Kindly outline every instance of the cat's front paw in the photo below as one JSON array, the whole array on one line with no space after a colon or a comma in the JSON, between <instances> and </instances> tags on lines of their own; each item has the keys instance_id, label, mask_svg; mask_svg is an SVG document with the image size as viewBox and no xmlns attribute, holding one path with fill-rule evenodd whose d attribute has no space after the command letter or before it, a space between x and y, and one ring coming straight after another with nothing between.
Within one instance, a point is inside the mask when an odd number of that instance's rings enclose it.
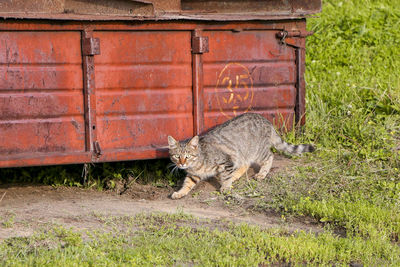
<instances>
[{"instance_id":1,"label":"cat's front paw","mask_svg":"<svg viewBox=\"0 0 400 267\"><path fill-rule=\"evenodd\" d=\"M264 174L256 173L258 174L255 174L253 178L256 180L260 181L261 180L265 179L266 175Z\"/></svg>"},{"instance_id":2,"label":"cat's front paw","mask_svg":"<svg viewBox=\"0 0 400 267\"><path fill-rule=\"evenodd\" d=\"M184 196L185 196L183 193L175 192L171 195L171 199L175 199L174 200L182 198Z\"/></svg>"},{"instance_id":3,"label":"cat's front paw","mask_svg":"<svg viewBox=\"0 0 400 267\"><path fill-rule=\"evenodd\" d=\"M231 185L229 186L221 186L219 190L220 192L224 194L228 193L232 190L232 186Z\"/></svg>"}]
</instances>

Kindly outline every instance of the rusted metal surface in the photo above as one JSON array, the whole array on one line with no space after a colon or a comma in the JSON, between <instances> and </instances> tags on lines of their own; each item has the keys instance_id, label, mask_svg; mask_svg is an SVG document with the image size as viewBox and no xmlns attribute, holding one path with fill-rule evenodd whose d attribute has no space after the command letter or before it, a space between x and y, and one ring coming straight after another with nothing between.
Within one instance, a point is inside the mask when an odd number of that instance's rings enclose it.
<instances>
[{"instance_id":1,"label":"rusted metal surface","mask_svg":"<svg viewBox=\"0 0 400 267\"><path fill-rule=\"evenodd\" d=\"M177 21L173 20L167 21L151 21L151 23L143 22L138 22L134 23L129 21L125 23L114 21L83 22L79 21L64 21L60 23L56 21L42 20L30 20L8 19L0 22L0 31L38 31L42 30L51 31L82 31L89 26L95 31L151 31L155 30L166 31L170 30L191 31L196 29L213 30L241 31L256 30L274 30L278 32L287 29L298 29L301 25L305 23L305 19L300 19L278 22L280 23L264 21L216 22L182 21Z\"/></svg>"},{"instance_id":2,"label":"rusted metal surface","mask_svg":"<svg viewBox=\"0 0 400 267\"><path fill-rule=\"evenodd\" d=\"M193 113L191 59L191 33L179 31L121 31L117 32L99 31L93 35L101 40L101 54L95 57L96 66L95 73L96 78L97 128L97 137L102 149L102 153L106 158L108 153L120 151L143 151L164 145L168 135L173 135L180 139L188 138L193 135Z\"/></svg>"},{"instance_id":3,"label":"rusted metal surface","mask_svg":"<svg viewBox=\"0 0 400 267\"><path fill-rule=\"evenodd\" d=\"M315 0L210 0L114 0L110 1L106 0L56 0L52 1L44 0L5 0L0 2L0 17L7 18L14 18L76 20L191 20L213 20L217 21L248 20L261 20L272 19L279 20L286 19L301 18L307 15L316 13L321 10L321 0Z\"/></svg>"},{"instance_id":4,"label":"rusted metal surface","mask_svg":"<svg viewBox=\"0 0 400 267\"><path fill-rule=\"evenodd\" d=\"M206 7L215 1L113 1L104 8L116 8L129 6L131 2L138 6L151 6L156 17L169 16L169 21L128 22L112 21L117 13L95 15L108 17L107 21L85 22L69 20L58 23L54 21L8 19L0 23L0 167L78 163L113 161L167 157L166 144L167 136L171 135L178 139L184 139L200 133L236 115L246 112L259 112L279 126L290 129L294 123L301 125L305 123L305 84L304 80L305 38L308 34L304 19L268 21L265 14L252 14L251 6L259 4L249 0L242 3L248 8L246 15L234 14L238 1L226 1L230 14L218 12L209 15ZM209 20L212 15L218 20L230 17L244 19L264 18L259 21L241 21L231 22L171 20L173 16L177 18L197 16ZM55 8L59 3L81 5L90 4L85 12L106 1L74 1L61 0L52 2ZM297 1L285 1L286 5L278 8L292 7L291 16L302 10L294 8ZM7 1L0 4L9 9L1 9L0 15L12 9ZM29 8L30 0L25 3L16 1L16 7ZM156 13L161 7L170 8L171 12L163 14ZM275 10L268 10L280 19L287 16ZM57 16L51 6L47 5L49 14ZM318 5L311 5L306 11L318 9ZM71 12L62 16L78 15ZM131 19L141 19L133 14Z\"/></svg>"},{"instance_id":5,"label":"rusted metal surface","mask_svg":"<svg viewBox=\"0 0 400 267\"><path fill-rule=\"evenodd\" d=\"M321 4L320 1L308 0L293 0L289 1L285 0L226 0L222 1L214 0L182 0L181 9L188 12L205 13L228 13L232 14L237 13L244 14L242 13L259 14L281 16L289 14L300 14L302 15L319 12L321 8Z\"/></svg>"},{"instance_id":6,"label":"rusted metal surface","mask_svg":"<svg viewBox=\"0 0 400 267\"><path fill-rule=\"evenodd\" d=\"M47 18L48 15L57 16L57 15L66 19L70 16L72 18L77 15L94 15L92 16L106 15L111 17L116 16L150 16L154 15L154 9L152 3L144 1L131 1L115 0L111 1L105 0L55 0L51 1L45 0L4 0L0 2L0 12L2 16L9 17L31 18L33 16L40 18Z\"/></svg>"},{"instance_id":7,"label":"rusted metal surface","mask_svg":"<svg viewBox=\"0 0 400 267\"><path fill-rule=\"evenodd\" d=\"M275 37L276 31L211 31L207 33L210 44L210 53L204 55L204 78L205 112L205 128L211 127L244 112L251 111L261 113L278 125L285 124L289 129L292 124L296 97L296 74L295 49L279 44ZM216 50L212 47L223 47L223 50Z\"/></svg>"},{"instance_id":8,"label":"rusted metal surface","mask_svg":"<svg viewBox=\"0 0 400 267\"><path fill-rule=\"evenodd\" d=\"M33 157L37 154L50 153L76 153L85 151L85 135L82 82L82 64L80 38L80 32L53 32L40 31L36 32L0 32L0 130L0 159L7 167L7 161L14 157L22 158L27 157ZM62 49L67 45L69 49Z\"/></svg>"}]
</instances>

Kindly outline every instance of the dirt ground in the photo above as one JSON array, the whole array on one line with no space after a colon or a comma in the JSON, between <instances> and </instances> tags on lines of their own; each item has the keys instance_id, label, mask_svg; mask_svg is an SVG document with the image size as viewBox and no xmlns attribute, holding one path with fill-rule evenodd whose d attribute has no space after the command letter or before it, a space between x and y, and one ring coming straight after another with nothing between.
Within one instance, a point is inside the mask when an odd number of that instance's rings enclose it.
<instances>
[{"instance_id":1,"label":"dirt ground","mask_svg":"<svg viewBox=\"0 0 400 267\"><path fill-rule=\"evenodd\" d=\"M166 212L170 213L183 212L197 217L215 220L228 220L236 222L245 222L267 228L274 227L282 227L290 231L301 230L318 232L322 230L320 226L303 219L292 219L283 221L280 215L273 212L266 212L262 213L250 211L243 206L237 207L224 204L224 199L216 195L217 184L212 180L198 185L191 194L181 200L171 200L168 196L173 192L172 188L159 187L134 183L125 192L107 191L100 191L70 187L57 187L38 185L27 185L13 184L0 186L0 240L11 237L32 235L36 231L46 226L61 225L67 228L71 227L77 230L83 230L102 229L104 222L99 218L110 216L133 216L138 213L157 212ZM285 166L288 159L278 157L274 162L273 168L274 172Z\"/></svg>"}]
</instances>

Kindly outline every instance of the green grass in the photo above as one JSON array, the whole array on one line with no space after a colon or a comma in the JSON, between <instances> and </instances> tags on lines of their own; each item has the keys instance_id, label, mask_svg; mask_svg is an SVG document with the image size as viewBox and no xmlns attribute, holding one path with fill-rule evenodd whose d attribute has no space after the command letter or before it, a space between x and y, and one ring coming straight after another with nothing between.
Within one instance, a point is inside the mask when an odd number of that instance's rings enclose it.
<instances>
[{"instance_id":1,"label":"green grass","mask_svg":"<svg viewBox=\"0 0 400 267\"><path fill-rule=\"evenodd\" d=\"M400 83L399 71L400 67L400 16L400 1L396 0L386 1L324 1L323 11L320 18L309 20L309 29L316 33L308 39L306 79L308 92L307 97L307 115L310 138L325 148L350 151L357 156L367 160L388 160L395 156L398 161L398 155L393 154L393 148L395 144L399 145Z\"/></svg>"},{"instance_id":2,"label":"green grass","mask_svg":"<svg viewBox=\"0 0 400 267\"><path fill-rule=\"evenodd\" d=\"M82 233L60 227L53 228L46 232L42 232L30 237L8 239L0 245L0 265L5 266L147 266L186 266L192 264L203 266L253 266L283 263L291 264L295 266L304 264L317 266L326 265L347 266L351 263L366 263L378 266L400 264L400 247L383 242L367 240L358 237L340 238L331 232L327 231L318 235L304 232L297 232L291 233L277 229L263 230L257 227L244 224L236 225L222 221L202 221L181 213L175 214L139 215L135 217L115 217L110 219L115 227L115 232L98 232Z\"/></svg>"},{"instance_id":3,"label":"green grass","mask_svg":"<svg viewBox=\"0 0 400 267\"><path fill-rule=\"evenodd\" d=\"M16 215L12 212L7 212L4 217L0 218L0 226L2 226L4 228L12 228L14 225Z\"/></svg>"},{"instance_id":4,"label":"green grass","mask_svg":"<svg viewBox=\"0 0 400 267\"><path fill-rule=\"evenodd\" d=\"M233 265L255 266L261 263L285 263L316 265L347 265L352 262L375 266L399 266L400 202L400 0L366 1L357 0L341 1L325 1L323 3L323 11L318 17L308 19L308 29L316 33L307 39L306 81L307 85L307 122L304 135L298 136L293 132L286 134L286 139L295 143L312 142L319 148L316 153L295 160L296 166L280 172L261 182L248 181L234 190L253 201L253 208L261 211L274 209L284 216L312 217L325 226L325 231L318 235L303 232L289 233L278 230L264 230L246 225L235 226L215 222L217 229L193 225L192 219L155 219L151 217L142 218L149 226L138 224L137 219L122 220L136 230L111 233L92 233L86 234L60 229L47 233L40 233L33 237L6 240L0 246L0 262L4 265L106 265L181 265L188 264L228 266ZM174 185L178 178L166 173L166 161L145 161L145 162L105 164L93 167L86 183L80 175L82 166L52 167L45 171L39 168L8 169L1 172L2 177L6 176L12 181L21 177L25 180L53 184L97 186L102 189L108 182L132 177L141 181ZM11 221L4 220L1 224L12 225ZM343 233L340 237L335 232Z\"/></svg>"},{"instance_id":5,"label":"green grass","mask_svg":"<svg viewBox=\"0 0 400 267\"><path fill-rule=\"evenodd\" d=\"M293 212L311 215L325 222L331 222L344 227L352 233L374 236L378 235L396 241L400 233L400 172L399 149L400 137L400 1L354 1L324 1L324 10L320 18L310 20L309 29L315 31L314 35L308 39L308 51L306 77L308 88L307 138L317 143L321 152L316 156L311 156L313 162L295 174L296 179L304 179L306 185L312 184L309 190L300 192L290 200L284 200L282 205Z\"/></svg>"}]
</instances>

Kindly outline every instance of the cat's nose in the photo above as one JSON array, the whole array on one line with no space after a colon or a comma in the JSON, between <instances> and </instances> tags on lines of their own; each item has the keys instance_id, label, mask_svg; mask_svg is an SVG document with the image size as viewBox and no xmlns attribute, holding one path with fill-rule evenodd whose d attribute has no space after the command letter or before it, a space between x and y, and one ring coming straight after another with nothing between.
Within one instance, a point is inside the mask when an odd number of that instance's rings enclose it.
<instances>
[{"instance_id":1,"label":"cat's nose","mask_svg":"<svg viewBox=\"0 0 400 267\"><path fill-rule=\"evenodd\" d=\"M179 162L182 166L183 165L186 163L186 159L184 158L179 158Z\"/></svg>"}]
</instances>

